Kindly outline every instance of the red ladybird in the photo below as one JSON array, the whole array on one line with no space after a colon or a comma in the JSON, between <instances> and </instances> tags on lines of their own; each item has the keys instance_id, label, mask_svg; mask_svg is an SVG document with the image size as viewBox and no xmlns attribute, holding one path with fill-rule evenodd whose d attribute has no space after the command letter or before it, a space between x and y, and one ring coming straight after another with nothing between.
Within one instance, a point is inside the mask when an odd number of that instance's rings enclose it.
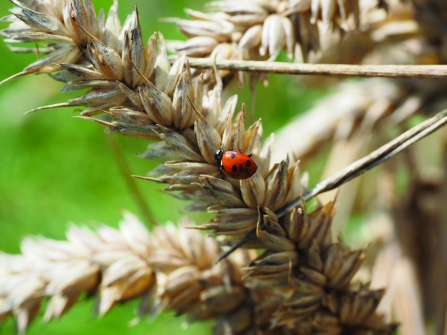
<instances>
[{"instance_id":1,"label":"red ladybird","mask_svg":"<svg viewBox=\"0 0 447 335\"><path fill-rule=\"evenodd\" d=\"M249 178L254 175L257 170L257 166L254 160L251 158L252 154L246 155L240 152L230 151L217 150L214 154L214 158L221 171L226 175L232 178L237 179L245 179Z\"/></svg>"}]
</instances>

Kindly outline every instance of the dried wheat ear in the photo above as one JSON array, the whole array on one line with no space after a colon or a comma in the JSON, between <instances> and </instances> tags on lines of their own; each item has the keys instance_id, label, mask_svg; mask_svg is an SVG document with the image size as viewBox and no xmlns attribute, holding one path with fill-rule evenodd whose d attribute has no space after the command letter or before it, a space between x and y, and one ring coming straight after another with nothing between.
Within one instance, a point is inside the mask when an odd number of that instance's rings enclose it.
<instances>
[{"instance_id":1,"label":"dried wheat ear","mask_svg":"<svg viewBox=\"0 0 447 335\"><path fill-rule=\"evenodd\" d=\"M352 29L359 26L359 0L331 1L312 0L246 1L224 0L209 3L204 12L189 9L185 10L192 20L187 20L176 18L165 19L176 23L180 31L189 39L185 42L170 43L170 48L178 52L184 52L191 57L204 57L209 56L221 59L234 59L273 60L277 58L280 52L284 48L289 58L294 60L296 47L300 48L303 58L307 59L311 51L318 51L320 47L320 28L316 21L324 23L333 29L343 31Z\"/></svg>"},{"instance_id":2,"label":"dried wheat ear","mask_svg":"<svg viewBox=\"0 0 447 335\"><path fill-rule=\"evenodd\" d=\"M259 257L246 256L238 261L232 259L213 265L221 250L211 239L203 239L200 233L182 229L181 234L170 228L159 228L151 235L134 218L127 216L119 231L100 226L95 233L87 229L71 228L67 233L68 242L57 242L44 239L24 240L22 256L2 256L0 270L3 274L0 296L0 321L14 314L19 332L24 332L37 313L44 296L51 296L45 319L58 318L77 301L80 293L96 294L101 298L97 313L104 314L117 302L142 297L141 313L174 310L179 314L189 313L190 320L212 318L217 320L214 330L216 334L284 333L291 334L390 334L395 326L384 321L374 312L384 291L369 290L368 285L350 284L364 257L364 250L352 251L340 242L332 243L330 228L334 210L332 202L307 215L302 207L295 208L283 217L277 217L276 211L302 194L307 186L307 174L301 176L297 160L292 155L277 164L271 164L272 135L262 144L262 126L259 120L245 130L245 106L232 121L238 99L235 95L222 104L222 84L216 71L214 87L199 74L193 75L184 55L170 65L163 36L152 35L147 45L143 43L138 13L132 13L122 26L117 17L117 2L112 6L107 17L102 10L97 17L91 0L16 1L11 15L2 20L12 22L2 33L8 42L32 42L51 41L40 52L47 56L30 65L14 77L34 73L54 73L54 78L66 82L63 91L90 88L89 93L56 106L86 106L80 117L105 125L110 132L159 141L150 145L144 157L165 163L143 179L169 184L165 192L190 201L189 210L207 211L216 215L211 221L195 228L211 230L211 236L221 235L220 243L231 245L253 231L257 232L246 246L265 250ZM252 153L259 169L251 179L236 180L225 177L215 163L213 155L218 148ZM313 20L336 17L334 8L328 17L326 4L322 11L311 7ZM263 50L272 57L279 51L271 46L281 40L270 40ZM278 25L278 16L267 8L269 24ZM304 26L311 22L308 6L299 16L307 15ZM156 301L150 304L153 293Z\"/></svg>"},{"instance_id":3,"label":"dried wheat ear","mask_svg":"<svg viewBox=\"0 0 447 335\"><path fill-rule=\"evenodd\" d=\"M215 260L221 253L220 247L211 239L203 237L198 231L185 229L183 225L192 223L185 221L178 228L171 225L156 228L152 234L132 215L126 214L118 229L98 225L94 231L86 227L71 226L67 232L67 241L57 241L40 237L23 239L21 255L0 255L0 319L3 323L10 316L14 317L19 333L23 333L36 316L44 299L49 299L44 316L45 320L58 319L84 296L100 298L95 313L104 316L115 304L131 299L139 299L138 316L153 315L166 310L173 310L179 315L186 314L189 322L208 319L216 320L213 330L217 334L344 334L391 334L396 325L388 324L375 311L384 291L370 289L367 284L351 283L365 255L365 250L351 250L340 241L331 242L330 226L335 209L331 203L308 214L301 208L294 209L284 221L284 228L270 216L265 215L267 229L259 233L271 240L269 247L258 257L242 251L215 265ZM275 243L275 239L281 239L281 245Z\"/></svg>"}]
</instances>

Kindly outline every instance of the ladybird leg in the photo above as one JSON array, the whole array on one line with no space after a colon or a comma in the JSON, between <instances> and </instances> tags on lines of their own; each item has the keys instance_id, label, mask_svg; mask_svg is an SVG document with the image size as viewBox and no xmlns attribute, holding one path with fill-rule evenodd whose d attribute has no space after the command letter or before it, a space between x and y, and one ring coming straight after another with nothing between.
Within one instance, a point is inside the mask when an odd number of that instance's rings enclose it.
<instances>
[{"instance_id":1,"label":"ladybird leg","mask_svg":"<svg viewBox=\"0 0 447 335\"><path fill-rule=\"evenodd\" d=\"M246 155L251 158L252 157L252 153L248 154Z\"/></svg>"}]
</instances>

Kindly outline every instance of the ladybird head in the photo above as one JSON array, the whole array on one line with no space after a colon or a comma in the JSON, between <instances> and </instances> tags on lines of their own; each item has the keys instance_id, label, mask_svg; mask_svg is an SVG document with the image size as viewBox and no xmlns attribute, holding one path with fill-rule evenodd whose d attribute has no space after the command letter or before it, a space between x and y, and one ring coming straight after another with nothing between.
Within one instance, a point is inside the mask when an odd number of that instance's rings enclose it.
<instances>
[{"instance_id":1,"label":"ladybird head","mask_svg":"<svg viewBox=\"0 0 447 335\"><path fill-rule=\"evenodd\" d=\"M220 150L215 151L214 156L215 161L218 166L220 166L222 158L224 152L221 148Z\"/></svg>"}]
</instances>

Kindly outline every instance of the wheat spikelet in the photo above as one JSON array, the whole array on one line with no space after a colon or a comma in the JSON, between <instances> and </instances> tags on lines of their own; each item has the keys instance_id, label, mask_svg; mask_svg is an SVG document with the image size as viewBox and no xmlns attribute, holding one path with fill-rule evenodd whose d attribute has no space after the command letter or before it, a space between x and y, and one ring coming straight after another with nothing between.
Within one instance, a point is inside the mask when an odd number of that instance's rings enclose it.
<instances>
[{"instance_id":1,"label":"wheat spikelet","mask_svg":"<svg viewBox=\"0 0 447 335\"><path fill-rule=\"evenodd\" d=\"M277 58L281 49L285 49L289 58L294 60L296 44L300 46L305 60L311 51L318 51L320 46L318 21L342 30L348 30L359 24L359 1L330 1L309 0L287 1L247 1L242 3L232 0L209 2L206 12L191 10L186 10L192 21L180 19L167 19L176 23L179 29L189 40L185 42L173 43L172 47L178 52L183 52L192 57L201 57L208 56L220 59L232 59L273 60Z\"/></svg>"},{"instance_id":2,"label":"wheat spikelet","mask_svg":"<svg viewBox=\"0 0 447 335\"><path fill-rule=\"evenodd\" d=\"M138 311L140 318L148 313L156 314L164 310L175 310L177 315L187 314L189 322L206 319L216 319L215 334L277 331L284 333L325 333L342 334L347 328L359 335L361 330L376 334L390 334L394 325L386 325L374 312L383 292L369 290L367 285L351 286L350 282L364 257L364 250L352 251L340 242L331 243L330 226L335 209L330 203L307 215L300 207L290 213L286 230L268 216L264 216L267 228L260 239L272 242L280 237L290 245L287 252L274 247L252 260L242 276L240 259L226 259L217 265L213 263L222 251L212 239L204 238L196 231L180 229L173 226L158 227L151 235L134 216L127 213L118 230L101 225L93 231L85 227L71 226L67 232L67 241L55 241L40 237L25 239L21 245L22 255L1 255L0 262L1 281L2 321L14 315L19 333L23 333L35 317L43 300L49 298L44 318L48 320L60 318L77 302L81 294L97 295L99 299L96 313L103 316L117 303L132 299L141 299ZM249 254L241 253L243 263Z\"/></svg>"},{"instance_id":3,"label":"wheat spikelet","mask_svg":"<svg viewBox=\"0 0 447 335\"><path fill-rule=\"evenodd\" d=\"M374 313L384 291L372 291L366 286L351 285L351 280L365 257L365 250L352 251L340 241L332 243L330 227L335 210L331 202L309 214L299 207L291 212L285 221L285 228L282 235L290 239L292 248L287 251L272 250L255 259L247 269L247 273L244 278L246 285L253 290L255 299L261 307L265 305L273 311L271 322L276 327L282 327L294 334L318 334L322 333L343 334L349 329L355 333L360 333L366 329L373 334L391 333L396 326L384 324Z\"/></svg>"},{"instance_id":4,"label":"wheat spikelet","mask_svg":"<svg viewBox=\"0 0 447 335\"><path fill-rule=\"evenodd\" d=\"M229 311L238 307L244 300L244 291L241 285L239 270L233 262L226 260L221 265L213 267L215 259L219 253L219 247L210 239L204 239L196 232L188 230L180 234L177 228L170 227L164 228L158 227L155 235L151 235L137 219L127 213L118 230L100 225L95 232L85 227L72 226L67 232L67 241L55 241L43 238L25 239L21 246L23 254L15 256L3 254L1 258L2 308L1 313L3 321L10 315L14 315L19 333L23 333L35 317L41 303L46 296L50 298L44 318L48 320L60 318L64 314L76 303L81 293L96 294L100 298L96 313L104 316L116 303L140 297L139 315L165 310L176 310L178 314L189 313L192 320L215 317L216 313L224 315ZM156 299L152 305L150 297L155 294Z\"/></svg>"},{"instance_id":5,"label":"wheat spikelet","mask_svg":"<svg viewBox=\"0 0 447 335\"><path fill-rule=\"evenodd\" d=\"M360 19L359 1L355 0L344 1L328 0L246 1L242 3L234 0L215 1L208 4L203 12L187 9L185 10L192 20L187 20L176 18L169 18L164 20L176 23L179 30L189 39L184 42L178 42L172 41L168 43L169 49L180 54L184 53L190 57L207 57L217 60L227 60L234 59L245 60L274 61L279 55L281 51L285 50L289 59L298 61L302 60L306 61L316 59L325 46L321 47L321 39L326 35L328 30L337 31L339 36L358 28ZM256 81L261 80L266 87L268 82L266 74L250 73L249 80L251 91L255 91ZM215 79L212 71L204 71L204 82L214 83ZM235 71L219 70L220 76L227 79L234 77ZM240 86L244 86L245 79L242 71L238 73L237 77ZM341 41L338 37L337 46L341 46Z\"/></svg>"}]
</instances>

